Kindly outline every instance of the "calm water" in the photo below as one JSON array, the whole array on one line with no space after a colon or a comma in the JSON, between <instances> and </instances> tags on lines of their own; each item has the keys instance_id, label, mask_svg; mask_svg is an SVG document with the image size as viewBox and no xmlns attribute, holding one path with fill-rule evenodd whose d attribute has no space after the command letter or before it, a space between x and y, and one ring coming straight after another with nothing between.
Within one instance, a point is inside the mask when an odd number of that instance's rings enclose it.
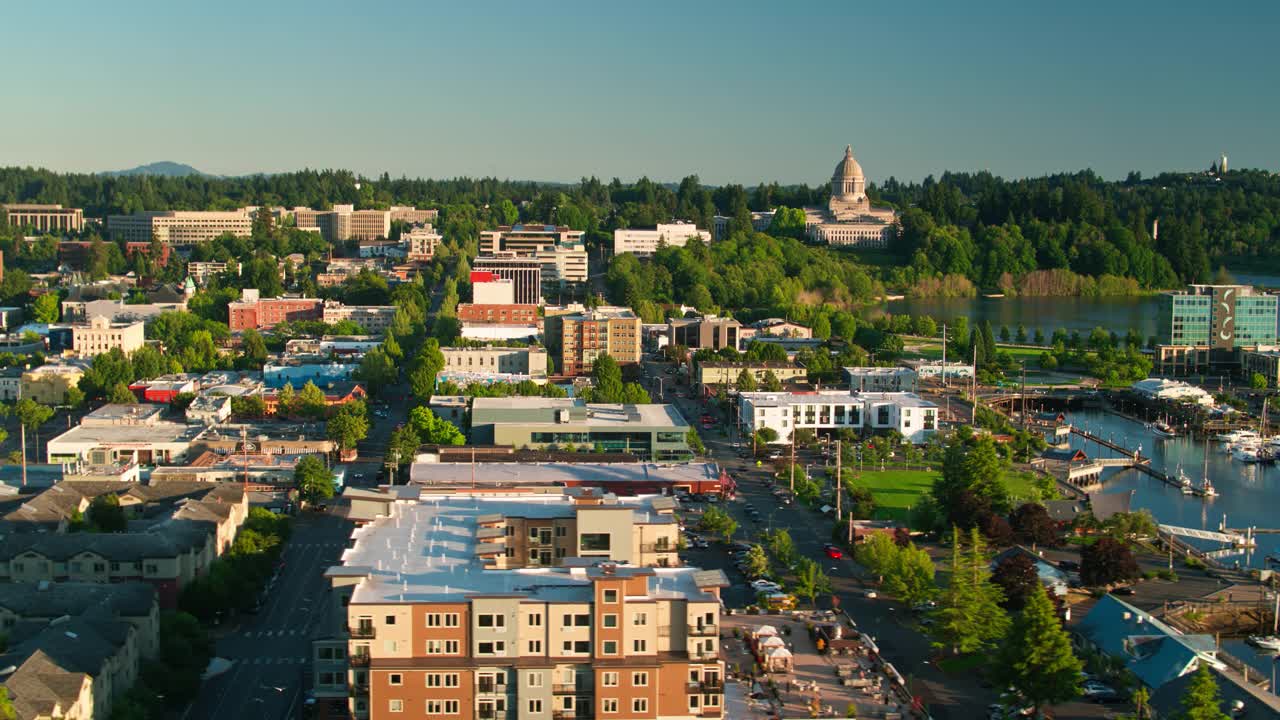
<instances>
[{"instance_id":1,"label":"calm water","mask_svg":"<svg viewBox=\"0 0 1280 720\"><path fill-rule=\"evenodd\" d=\"M1007 326L1012 334L1020 323L1027 328L1028 338L1034 338L1035 329L1039 329L1047 339L1058 327L1086 334L1095 327L1102 327L1123 336L1131 329L1137 330L1144 338L1154 335L1159 296L1136 297L1066 298L944 298L906 299L888 302L885 307L890 313L927 314L940 322L960 316L967 316L974 325L988 320L997 333L1001 326ZM1236 282L1274 288L1280 286L1280 276L1245 273L1233 273Z\"/></svg>"},{"instance_id":2,"label":"calm water","mask_svg":"<svg viewBox=\"0 0 1280 720\"><path fill-rule=\"evenodd\" d=\"M1103 474L1104 492L1135 490L1133 507L1148 509L1160 523L1216 531L1225 519L1228 527L1239 528L1249 527L1280 528L1280 465L1241 464L1222 451L1223 443L1208 442L1207 473L1220 495L1209 499L1182 495L1178 489L1134 470L1108 470ZM1197 485L1203 478L1206 459L1206 443L1188 438L1160 439L1141 423L1099 411L1069 413L1069 421L1094 434L1131 448L1141 446L1142 454L1152 458L1152 466L1173 474L1180 466ZM1241 564L1262 567L1267 554L1280 552L1280 534L1258 535L1256 551L1226 557L1223 561L1239 560ZM1092 457L1115 456L1112 452L1072 435L1071 445L1083 449ZM1216 544L1191 540L1208 551L1220 549Z\"/></svg>"}]
</instances>

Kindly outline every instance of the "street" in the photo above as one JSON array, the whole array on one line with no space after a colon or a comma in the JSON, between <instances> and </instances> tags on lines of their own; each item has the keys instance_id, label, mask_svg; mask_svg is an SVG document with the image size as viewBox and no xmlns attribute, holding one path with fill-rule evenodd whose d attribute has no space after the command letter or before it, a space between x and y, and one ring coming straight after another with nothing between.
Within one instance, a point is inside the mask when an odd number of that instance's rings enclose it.
<instances>
[{"instance_id":1,"label":"street","mask_svg":"<svg viewBox=\"0 0 1280 720\"><path fill-rule=\"evenodd\" d=\"M306 673L310 665L311 638L323 616L317 605L324 597L324 570L338 559L349 535L349 524L341 519L327 514L303 513L296 518L293 535L282 556L283 567L260 612L256 615L241 616L228 630L214 629L217 637L215 656L233 662L229 670L205 682L185 717L189 720L212 720L226 718L272 720L296 716L307 682Z\"/></svg>"}]
</instances>

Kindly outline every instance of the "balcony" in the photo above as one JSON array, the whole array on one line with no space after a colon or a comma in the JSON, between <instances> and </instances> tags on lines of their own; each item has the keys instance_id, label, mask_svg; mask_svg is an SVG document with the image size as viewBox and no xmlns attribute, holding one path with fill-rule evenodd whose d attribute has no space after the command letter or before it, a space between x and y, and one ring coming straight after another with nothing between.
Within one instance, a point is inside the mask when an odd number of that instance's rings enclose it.
<instances>
[{"instance_id":1,"label":"balcony","mask_svg":"<svg viewBox=\"0 0 1280 720\"><path fill-rule=\"evenodd\" d=\"M639 546L642 553L654 553L675 552L678 550L677 546L669 543L643 543Z\"/></svg>"},{"instance_id":2,"label":"balcony","mask_svg":"<svg viewBox=\"0 0 1280 720\"><path fill-rule=\"evenodd\" d=\"M699 710L698 717L722 717L722 708L718 706L705 707L705 706Z\"/></svg>"},{"instance_id":3,"label":"balcony","mask_svg":"<svg viewBox=\"0 0 1280 720\"><path fill-rule=\"evenodd\" d=\"M480 682L477 686L477 690L478 694L488 695L499 694L506 694L506 686L497 684L492 682Z\"/></svg>"},{"instance_id":4,"label":"balcony","mask_svg":"<svg viewBox=\"0 0 1280 720\"><path fill-rule=\"evenodd\" d=\"M479 720L506 720L507 716L507 711L503 710L481 709L477 711L476 716Z\"/></svg>"},{"instance_id":5,"label":"balcony","mask_svg":"<svg viewBox=\"0 0 1280 720\"><path fill-rule=\"evenodd\" d=\"M349 664L353 667L365 667L369 665L370 661L370 656L366 654L353 654L349 656Z\"/></svg>"},{"instance_id":6,"label":"balcony","mask_svg":"<svg viewBox=\"0 0 1280 720\"><path fill-rule=\"evenodd\" d=\"M559 708L552 711L552 716L553 720L586 720L593 717L592 712L581 712L577 709L567 709Z\"/></svg>"},{"instance_id":7,"label":"balcony","mask_svg":"<svg viewBox=\"0 0 1280 720\"><path fill-rule=\"evenodd\" d=\"M348 685L349 695L367 695L369 692L369 683L367 679L362 680L353 680L349 681Z\"/></svg>"},{"instance_id":8,"label":"balcony","mask_svg":"<svg viewBox=\"0 0 1280 720\"><path fill-rule=\"evenodd\" d=\"M688 627L688 635L693 636L705 637L718 635L718 627L714 625L694 625Z\"/></svg>"},{"instance_id":9,"label":"balcony","mask_svg":"<svg viewBox=\"0 0 1280 720\"><path fill-rule=\"evenodd\" d=\"M700 649L691 649L689 652L690 659L697 660L713 660L718 659L719 656L718 651L714 650Z\"/></svg>"},{"instance_id":10,"label":"balcony","mask_svg":"<svg viewBox=\"0 0 1280 720\"><path fill-rule=\"evenodd\" d=\"M558 695L571 695L586 694L591 692L590 688L585 686L573 683L556 683L552 685L552 693Z\"/></svg>"},{"instance_id":11,"label":"balcony","mask_svg":"<svg viewBox=\"0 0 1280 720\"><path fill-rule=\"evenodd\" d=\"M723 681L719 678L713 677L703 678L703 681L699 683L700 690L705 693L719 693L723 692Z\"/></svg>"},{"instance_id":12,"label":"balcony","mask_svg":"<svg viewBox=\"0 0 1280 720\"><path fill-rule=\"evenodd\" d=\"M376 637L376 632L374 627L370 625L361 625L353 627L349 627L348 632L352 638L365 639L372 639Z\"/></svg>"}]
</instances>

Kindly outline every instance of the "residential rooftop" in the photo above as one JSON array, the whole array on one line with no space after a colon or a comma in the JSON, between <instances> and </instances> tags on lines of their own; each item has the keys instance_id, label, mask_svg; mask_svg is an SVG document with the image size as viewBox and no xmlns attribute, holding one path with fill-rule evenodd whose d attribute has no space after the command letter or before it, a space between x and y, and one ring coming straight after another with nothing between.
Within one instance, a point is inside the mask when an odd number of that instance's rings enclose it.
<instances>
[{"instance_id":1,"label":"residential rooftop","mask_svg":"<svg viewBox=\"0 0 1280 720\"><path fill-rule=\"evenodd\" d=\"M641 485L678 485L684 483L692 484L717 480L721 475L721 468L714 463L655 464L651 463L548 463L492 462L479 464L427 462L412 464L410 472L410 482L428 489L433 486L463 486L471 484L473 476L477 486L498 487L568 486L596 483L631 483Z\"/></svg>"}]
</instances>

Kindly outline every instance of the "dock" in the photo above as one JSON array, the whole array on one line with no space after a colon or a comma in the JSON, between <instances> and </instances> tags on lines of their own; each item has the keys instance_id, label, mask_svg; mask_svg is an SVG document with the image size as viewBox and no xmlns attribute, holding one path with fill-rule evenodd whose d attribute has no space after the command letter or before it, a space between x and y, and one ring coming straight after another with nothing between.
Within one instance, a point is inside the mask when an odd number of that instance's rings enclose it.
<instances>
[{"instance_id":1,"label":"dock","mask_svg":"<svg viewBox=\"0 0 1280 720\"><path fill-rule=\"evenodd\" d=\"M1176 477L1152 467L1150 458L1143 457L1140 452L1126 448L1110 440L1100 437L1073 425L1070 428L1070 433L1120 454L1125 457L1115 458L1105 458L1094 460L1102 467L1125 467L1134 469L1158 480L1172 487L1181 488L1182 484ZM1204 493L1201 488L1193 486L1191 494L1196 497L1204 497Z\"/></svg>"}]
</instances>

